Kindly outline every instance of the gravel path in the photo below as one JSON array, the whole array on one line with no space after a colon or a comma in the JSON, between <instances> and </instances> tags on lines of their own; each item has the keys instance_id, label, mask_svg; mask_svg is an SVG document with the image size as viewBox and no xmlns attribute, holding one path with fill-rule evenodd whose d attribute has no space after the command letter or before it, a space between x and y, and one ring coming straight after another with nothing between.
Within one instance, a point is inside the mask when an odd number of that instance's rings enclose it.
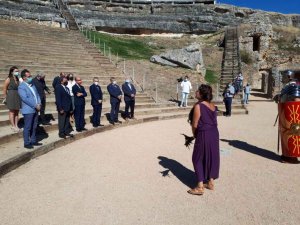
<instances>
[{"instance_id":1,"label":"gravel path","mask_svg":"<svg viewBox=\"0 0 300 225\"><path fill-rule=\"evenodd\" d=\"M228 118L218 117L221 141L221 164L220 179L216 181L216 191L207 190L203 196L191 196L186 191L195 184L191 157L192 151L183 146L183 137L180 133L191 134L190 128L185 119L179 119L142 124L118 129L95 135L75 142L35 159L6 175L0 179L0 225L105 225L118 224L122 225L145 224L180 225L185 224L265 224L300 224L300 165L281 164L276 154L277 140L277 130L273 126L277 111L274 103L257 98L249 105L250 115L239 115Z\"/></svg>"}]
</instances>

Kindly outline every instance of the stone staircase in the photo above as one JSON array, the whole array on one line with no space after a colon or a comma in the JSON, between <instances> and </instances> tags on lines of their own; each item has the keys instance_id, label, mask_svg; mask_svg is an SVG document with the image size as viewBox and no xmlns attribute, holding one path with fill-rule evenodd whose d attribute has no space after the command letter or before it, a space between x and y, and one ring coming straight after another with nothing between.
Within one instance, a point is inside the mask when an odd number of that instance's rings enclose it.
<instances>
[{"instance_id":1,"label":"stone staircase","mask_svg":"<svg viewBox=\"0 0 300 225\"><path fill-rule=\"evenodd\" d=\"M239 47L238 28L236 27L230 27L225 29L225 45L223 54L222 67L221 75L220 80L220 93L223 93L223 91L228 83L232 81L241 71L241 64L239 51Z\"/></svg>"},{"instance_id":2,"label":"stone staircase","mask_svg":"<svg viewBox=\"0 0 300 225\"><path fill-rule=\"evenodd\" d=\"M68 8L63 0L54 0L56 6L61 12L62 17L66 20L68 25L68 29L73 30L79 30L79 29L75 20L71 13L70 13Z\"/></svg>"}]
</instances>

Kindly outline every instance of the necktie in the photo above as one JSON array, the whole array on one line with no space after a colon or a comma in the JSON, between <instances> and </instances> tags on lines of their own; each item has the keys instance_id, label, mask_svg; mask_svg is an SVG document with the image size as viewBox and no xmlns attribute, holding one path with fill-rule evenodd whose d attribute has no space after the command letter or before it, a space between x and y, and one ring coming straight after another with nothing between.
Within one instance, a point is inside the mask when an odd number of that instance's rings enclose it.
<instances>
[{"instance_id":1,"label":"necktie","mask_svg":"<svg viewBox=\"0 0 300 225\"><path fill-rule=\"evenodd\" d=\"M68 87L65 87L65 91L70 95L70 92Z\"/></svg>"}]
</instances>

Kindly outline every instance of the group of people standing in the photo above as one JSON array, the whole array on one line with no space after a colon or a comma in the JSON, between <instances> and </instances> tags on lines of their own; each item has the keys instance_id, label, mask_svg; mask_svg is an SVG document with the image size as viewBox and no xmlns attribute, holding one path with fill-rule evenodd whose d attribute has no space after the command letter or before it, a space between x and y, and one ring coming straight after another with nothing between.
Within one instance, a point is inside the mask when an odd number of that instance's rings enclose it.
<instances>
[{"instance_id":1,"label":"group of people standing","mask_svg":"<svg viewBox=\"0 0 300 225\"><path fill-rule=\"evenodd\" d=\"M223 95L224 98L223 101L225 105L226 113L225 111L224 116L229 117L231 116L231 113L232 101L235 95L236 95L241 91L243 90L243 98L242 100L243 104L248 104L249 102L249 96L251 91L251 87L249 83L247 83L243 88L243 76L240 72L239 74L233 81L233 82L228 83L228 84L224 90Z\"/></svg>"},{"instance_id":2,"label":"group of people standing","mask_svg":"<svg viewBox=\"0 0 300 225\"><path fill-rule=\"evenodd\" d=\"M29 70L25 69L20 72L16 66L9 68L9 75L5 81L3 90L4 98L3 103L5 103L9 111L9 117L12 131L17 132L23 131L18 126L20 108L24 119L23 137L24 139L24 148L30 149L37 145L41 145L36 138L36 131L38 124L39 114L42 125L51 125L46 119L45 113L46 101L46 96L45 92L52 93L45 83L45 76L39 74L33 78ZM85 107L86 103L85 99L88 95L82 83L82 79L78 76L74 77L74 74L66 74L62 72L59 76L55 77L52 83L54 90L55 98L55 102L58 114L58 134L60 138L73 137L71 133L73 129L70 122L70 118L74 119L77 133L85 130ZM109 122L113 124L122 122L118 118L120 104L124 94L125 108L124 119L128 121L128 119L135 119L134 114L136 90L128 77L120 90L120 86L116 83L116 79L112 77L107 88L110 98L111 109L109 118ZM93 110L92 121L93 127L103 126L100 122L103 99L103 93L99 83L99 78L93 77L93 83L89 88Z\"/></svg>"},{"instance_id":3,"label":"group of people standing","mask_svg":"<svg viewBox=\"0 0 300 225\"><path fill-rule=\"evenodd\" d=\"M53 85L55 92L55 97L58 114L59 137L64 138L68 136L73 136L71 133L73 129L70 123L71 116L74 116L76 131L81 132L87 130L85 127L85 107L86 103L85 99L88 95L82 83L82 79L78 76L74 77L73 73L66 75L62 73L53 80ZM120 105L124 93L125 109L124 120L135 119L134 114L135 100L136 90L130 79L126 79L124 84L122 86L122 91L114 77L111 77L110 84L106 87L110 96L111 112L110 110L109 122L114 125L116 123L122 123L119 119L118 120ZM103 126L100 121L102 110L103 94L98 77L94 77L92 86L90 84L89 90L91 97L91 103L93 110L91 121L94 128L101 126ZM129 108L130 110L130 116L129 113Z\"/></svg>"}]
</instances>

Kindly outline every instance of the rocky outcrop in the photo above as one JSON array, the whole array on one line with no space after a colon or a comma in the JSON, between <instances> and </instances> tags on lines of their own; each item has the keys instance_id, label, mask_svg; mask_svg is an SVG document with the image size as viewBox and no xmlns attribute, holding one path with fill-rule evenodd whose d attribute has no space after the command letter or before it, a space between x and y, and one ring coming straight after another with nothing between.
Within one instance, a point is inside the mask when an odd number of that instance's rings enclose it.
<instances>
[{"instance_id":1,"label":"rocky outcrop","mask_svg":"<svg viewBox=\"0 0 300 225\"><path fill-rule=\"evenodd\" d=\"M130 0L123 0L116 3L112 3L105 1L63 0L68 6L71 12L75 17L77 24L94 29L119 33L133 33L137 34L146 33L190 33L197 34L212 33L228 26L238 25L242 23L255 23L259 20L268 21L272 24L287 26L300 27L300 15L285 15L277 13L272 13L227 5L217 4L210 4L215 1L203 0L195 1L195 5L191 0L190 4L175 4L168 3L150 4L149 0L142 4L130 4ZM44 21L50 21L60 23L65 22L58 9L54 7L53 1L47 0L18 0L12 1L0 0L0 17L15 17L33 20ZM208 4L198 4L203 2Z\"/></svg>"},{"instance_id":2,"label":"rocky outcrop","mask_svg":"<svg viewBox=\"0 0 300 225\"><path fill-rule=\"evenodd\" d=\"M227 5L177 4L132 4L110 3L99 1L90 2L87 8L87 4L79 0L65 0L68 4L78 23L84 26L111 32L124 33L192 33L196 34L211 33L216 31L226 26L231 26L238 25L242 23L256 23L259 19L263 21L270 21L270 23L278 25L300 27L300 15L285 15L277 13L272 13Z\"/></svg>"},{"instance_id":3,"label":"rocky outcrop","mask_svg":"<svg viewBox=\"0 0 300 225\"><path fill-rule=\"evenodd\" d=\"M178 49L170 50L166 52L159 55L155 55L150 58L151 62L169 66L186 68L194 70L199 70L203 69L204 71L204 66L202 53L201 48L199 44L195 43L191 45L182 49Z\"/></svg>"}]
</instances>

